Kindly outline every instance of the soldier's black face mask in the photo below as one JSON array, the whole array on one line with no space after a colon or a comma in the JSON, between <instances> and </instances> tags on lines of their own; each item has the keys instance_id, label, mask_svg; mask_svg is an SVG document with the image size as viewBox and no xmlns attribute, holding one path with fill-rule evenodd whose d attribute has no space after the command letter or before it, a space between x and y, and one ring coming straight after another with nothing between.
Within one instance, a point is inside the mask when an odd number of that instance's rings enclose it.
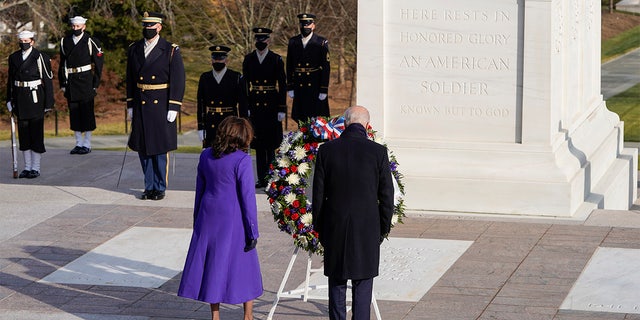
<instances>
[{"instance_id":1,"label":"soldier's black face mask","mask_svg":"<svg viewBox=\"0 0 640 320\"><path fill-rule=\"evenodd\" d=\"M27 50L31 47L31 43L19 43L20 48L22 51L26 51Z\"/></svg>"},{"instance_id":2,"label":"soldier's black face mask","mask_svg":"<svg viewBox=\"0 0 640 320\"><path fill-rule=\"evenodd\" d=\"M300 27L300 31L302 36L305 37L309 35L310 33L311 35L312 29L308 27Z\"/></svg>"},{"instance_id":3,"label":"soldier's black face mask","mask_svg":"<svg viewBox=\"0 0 640 320\"><path fill-rule=\"evenodd\" d=\"M226 64L222 62L214 62L213 61L212 66L214 70L219 72L220 71L226 66Z\"/></svg>"},{"instance_id":4,"label":"soldier's black face mask","mask_svg":"<svg viewBox=\"0 0 640 320\"><path fill-rule=\"evenodd\" d=\"M80 36L82 34L83 30L81 29L75 29L74 31L73 29L73 34L76 36Z\"/></svg>"},{"instance_id":5,"label":"soldier's black face mask","mask_svg":"<svg viewBox=\"0 0 640 320\"><path fill-rule=\"evenodd\" d=\"M148 40L152 39L153 38L157 35L157 29L152 29L144 28L142 34L143 32L143 37Z\"/></svg>"},{"instance_id":6,"label":"soldier's black face mask","mask_svg":"<svg viewBox=\"0 0 640 320\"><path fill-rule=\"evenodd\" d=\"M267 46L267 43L261 41L257 41L255 44L256 48L260 51L264 50Z\"/></svg>"}]
</instances>

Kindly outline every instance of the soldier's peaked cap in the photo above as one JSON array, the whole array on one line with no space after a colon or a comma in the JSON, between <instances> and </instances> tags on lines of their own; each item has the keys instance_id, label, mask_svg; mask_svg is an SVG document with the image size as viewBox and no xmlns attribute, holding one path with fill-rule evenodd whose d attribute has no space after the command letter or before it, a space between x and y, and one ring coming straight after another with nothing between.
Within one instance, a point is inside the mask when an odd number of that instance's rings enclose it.
<instances>
[{"instance_id":1,"label":"soldier's peaked cap","mask_svg":"<svg viewBox=\"0 0 640 320\"><path fill-rule=\"evenodd\" d=\"M300 23L305 25L313 23L316 17L314 14L306 13L302 13L296 16L298 17Z\"/></svg>"},{"instance_id":2,"label":"soldier's peaked cap","mask_svg":"<svg viewBox=\"0 0 640 320\"><path fill-rule=\"evenodd\" d=\"M159 23L161 24L164 17L164 15L160 13L154 12L144 12L143 15L142 22L144 26L151 26L156 24Z\"/></svg>"},{"instance_id":3,"label":"soldier's peaked cap","mask_svg":"<svg viewBox=\"0 0 640 320\"><path fill-rule=\"evenodd\" d=\"M252 29L253 33L255 34L255 38L259 40L263 40L270 37L270 35L272 32L272 30L268 28L258 27Z\"/></svg>"},{"instance_id":4,"label":"soldier's peaked cap","mask_svg":"<svg viewBox=\"0 0 640 320\"><path fill-rule=\"evenodd\" d=\"M211 54L212 58L225 58L227 55L230 50L231 52L231 48L225 46L219 45L216 45L209 47L209 50L213 53Z\"/></svg>"}]
</instances>

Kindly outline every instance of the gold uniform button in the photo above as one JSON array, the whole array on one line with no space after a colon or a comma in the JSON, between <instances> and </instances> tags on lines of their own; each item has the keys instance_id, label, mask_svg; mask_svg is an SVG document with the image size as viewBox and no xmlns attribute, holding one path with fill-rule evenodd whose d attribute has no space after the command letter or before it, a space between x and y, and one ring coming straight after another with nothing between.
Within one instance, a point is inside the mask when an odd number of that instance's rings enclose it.
<instances>
[{"instance_id":1,"label":"gold uniform button","mask_svg":"<svg viewBox=\"0 0 640 320\"><path fill-rule=\"evenodd\" d=\"M308 86L311 87L311 83L308 83Z\"/></svg>"},{"instance_id":2,"label":"gold uniform button","mask_svg":"<svg viewBox=\"0 0 640 320\"><path fill-rule=\"evenodd\" d=\"M154 104L158 104L158 100L154 100L153 102Z\"/></svg>"},{"instance_id":3,"label":"gold uniform button","mask_svg":"<svg viewBox=\"0 0 640 320\"><path fill-rule=\"evenodd\" d=\"M156 78L155 74L154 76L151 77L152 80Z\"/></svg>"},{"instance_id":4,"label":"gold uniform button","mask_svg":"<svg viewBox=\"0 0 640 320\"><path fill-rule=\"evenodd\" d=\"M301 66L301 63L298 63L298 66Z\"/></svg>"},{"instance_id":5,"label":"gold uniform button","mask_svg":"<svg viewBox=\"0 0 640 320\"><path fill-rule=\"evenodd\" d=\"M212 123L211 128L214 128L216 126L213 124Z\"/></svg>"},{"instance_id":6,"label":"gold uniform button","mask_svg":"<svg viewBox=\"0 0 640 320\"><path fill-rule=\"evenodd\" d=\"M141 75L139 79L142 80L143 80L143 77Z\"/></svg>"},{"instance_id":7,"label":"gold uniform button","mask_svg":"<svg viewBox=\"0 0 640 320\"><path fill-rule=\"evenodd\" d=\"M310 73L308 72L305 74L310 75Z\"/></svg>"},{"instance_id":8,"label":"gold uniform button","mask_svg":"<svg viewBox=\"0 0 640 320\"><path fill-rule=\"evenodd\" d=\"M263 94L266 94L268 92L264 91L263 90Z\"/></svg>"},{"instance_id":9,"label":"gold uniform button","mask_svg":"<svg viewBox=\"0 0 640 320\"><path fill-rule=\"evenodd\" d=\"M264 83L267 83L267 80L264 80Z\"/></svg>"},{"instance_id":10,"label":"gold uniform button","mask_svg":"<svg viewBox=\"0 0 640 320\"><path fill-rule=\"evenodd\" d=\"M259 103L256 103L256 106L259 106Z\"/></svg>"},{"instance_id":11,"label":"gold uniform button","mask_svg":"<svg viewBox=\"0 0 640 320\"><path fill-rule=\"evenodd\" d=\"M144 105L146 104L146 101L142 101L141 104Z\"/></svg>"},{"instance_id":12,"label":"gold uniform button","mask_svg":"<svg viewBox=\"0 0 640 320\"><path fill-rule=\"evenodd\" d=\"M222 101L220 101L219 103L221 106L222 102Z\"/></svg>"},{"instance_id":13,"label":"gold uniform button","mask_svg":"<svg viewBox=\"0 0 640 320\"><path fill-rule=\"evenodd\" d=\"M306 66L309 66L309 63L306 63Z\"/></svg>"},{"instance_id":14,"label":"gold uniform button","mask_svg":"<svg viewBox=\"0 0 640 320\"><path fill-rule=\"evenodd\" d=\"M262 104L265 106L267 106L267 103Z\"/></svg>"}]
</instances>

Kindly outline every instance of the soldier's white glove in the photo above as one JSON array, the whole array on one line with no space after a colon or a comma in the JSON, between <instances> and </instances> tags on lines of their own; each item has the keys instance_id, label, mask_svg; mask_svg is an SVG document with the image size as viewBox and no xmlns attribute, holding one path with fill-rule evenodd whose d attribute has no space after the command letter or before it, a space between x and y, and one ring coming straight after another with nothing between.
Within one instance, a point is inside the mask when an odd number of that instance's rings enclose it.
<instances>
[{"instance_id":1,"label":"soldier's white glove","mask_svg":"<svg viewBox=\"0 0 640 320\"><path fill-rule=\"evenodd\" d=\"M204 139L204 130L198 130L198 136L200 141L202 142Z\"/></svg>"},{"instance_id":2,"label":"soldier's white glove","mask_svg":"<svg viewBox=\"0 0 640 320\"><path fill-rule=\"evenodd\" d=\"M66 93L66 87L61 87L61 91L64 93Z\"/></svg>"},{"instance_id":3,"label":"soldier's white glove","mask_svg":"<svg viewBox=\"0 0 640 320\"><path fill-rule=\"evenodd\" d=\"M13 108L13 107L10 101L8 101L6 105L7 105L7 108L9 112L11 112Z\"/></svg>"},{"instance_id":4,"label":"soldier's white glove","mask_svg":"<svg viewBox=\"0 0 640 320\"><path fill-rule=\"evenodd\" d=\"M174 122L177 116L177 111L171 110L169 110L167 116L167 121L170 122Z\"/></svg>"},{"instance_id":5,"label":"soldier's white glove","mask_svg":"<svg viewBox=\"0 0 640 320\"><path fill-rule=\"evenodd\" d=\"M277 120L280 122L284 120L286 116L286 113L282 112L278 112L277 116Z\"/></svg>"},{"instance_id":6,"label":"soldier's white glove","mask_svg":"<svg viewBox=\"0 0 640 320\"><path fill-rule=\"evenodd\" d=\"M325 93L320 93L318 97L320 101L321 100L322 101L326 99L327 98L327 94Z\"/></svg>"},{"instance_id":7,"label":"soldier's white glove","mask_svg":"<svg viewBox=\"0 0 640 320\"><path fill-rule=\"evenodd\" d=\"M127 120L130 120L128 121L132 120L133 109L132 108L128 108L127 111Z\"/></svg>"},{"instance_id":8,"label":"soldier's white glove","mask_svg":"<svg viewBox=\"0 0 640 320\"><path fill-rule=\"evenodd\" d=\"M290 98L294 98L294 90L291 90L287 91L287 93Z\"/></svg>"}]
</instances>

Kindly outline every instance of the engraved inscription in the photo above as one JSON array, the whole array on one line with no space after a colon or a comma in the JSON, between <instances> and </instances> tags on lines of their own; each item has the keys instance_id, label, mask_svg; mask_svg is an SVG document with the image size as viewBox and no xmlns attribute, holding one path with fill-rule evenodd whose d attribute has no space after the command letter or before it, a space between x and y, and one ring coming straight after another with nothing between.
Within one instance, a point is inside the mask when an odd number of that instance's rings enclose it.
<instances>
[{"instance_id":1,"label":"engraved inscription","mask_svg":"<svg viewBox=\"0 0 640 320\"><path fill-rule=\"evenodd\" d=\"M426 115L434 117L449 117L472 118L508 118L511 116L511 112L508 107L469 106L454 106L432 105L402 105L400 108L400 112L404 115Z\"/></svg>"},{"instance_id":2,"label":"engraved inscription","mask_svg":"<svg viewBox=\"0 0 640 320\"><path fill-rule=\"evenodd\" d=\"M387 0L385 40L385 88L390 94L385 102L395 109L389 116L400 123L407 121L412 125L426 125L425 131L432 138L481 140L486 141L512 141L516 129L518 94L517 84L519 56L519 7L523 6L521 1L497 0L487 3L428 0ZM468 132L459 132L458 120L463 120ZM405 127L394 128L399 133L406 131ZM480 136L471 131L482 132Z\"/></svg>"}]
</instances>

